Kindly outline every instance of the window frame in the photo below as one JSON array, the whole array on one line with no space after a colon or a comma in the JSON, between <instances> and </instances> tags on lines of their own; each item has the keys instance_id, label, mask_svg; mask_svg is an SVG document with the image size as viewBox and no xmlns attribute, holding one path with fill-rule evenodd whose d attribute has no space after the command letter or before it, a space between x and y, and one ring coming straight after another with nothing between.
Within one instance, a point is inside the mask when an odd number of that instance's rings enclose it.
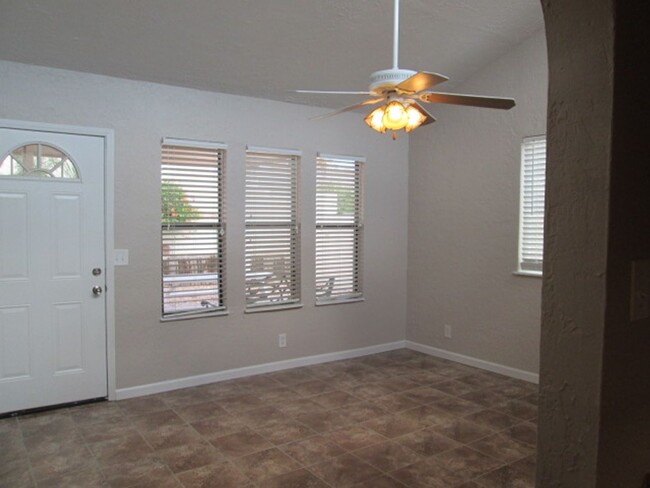
<instances>
[{"instance_id":1,"label":"window frame","mask_svg":"<svg viewBox=\"0 0 650 488\"><path fill-rule=\"evenodd\" d=\"M365 171L366 157L350 156L322 153L318 153L316 161L315 184L315 274L314 278L315 286L315 306L323 306L364 301L364 223L365 201ZM329 293L336 293L336 281L329 282L334 276L327 277L327 281L323 281L319 276L319 259L319 231L325 231L329 229L352 229L354 242L352 255L353 255L351 267L344 270L352 274L353 278L351 285L353 289L349 293L325 296L319 296L318 291L324 287L329 287ZM325 203L319 210L319 183L320 167L322 163L342 166L349 165L353 168L355 213L351 222L342 222L335 219L324 219L319 222L319 211L327 213L328 209ZM322 175L323 180L327 182L328 176ZM330 242L334 238L326 237ZM322 273L324 279L328 273ZM333 178L330 174L329 179Z\"/></svg>"},{"instance_id":2,"label":"window frame","mask_svg":"<svg viewBox=\"0 0 650 488\"><path fill-rule=\"evenodd\" d=\"M529 235L532 231L529 226L534 225L529 220L539 220L539 210L534 210L530 217L526 219L526 206L535 205L534 200L542 197L541 213L542 227L545 217L545 184L536 187L534 182L535 174L539 170L534 167L540 165L540 161L535 159L535 151L542 151L542 143L544 152L543 165L543 172L546 173L546 134L524 137L521 144L520 176L519 223L517 270L513 274L524 276L543 277L543 254L544 238L542 229L541 245L542 247L541 258L537 260L526 261L524 257L524 245L535 239ZM533 151L532 157L527 158L527 151Z\"/></svg>"},{"instance_id":3,"label":"window frame","mask_svg":"<svg viewBox=\"0 0 650 488\"><path fill-rule=\"evenodd\" d=\"M301 178L302 152L297 150L272 148L247 145L245 158L244 227L244 289L245 313L254 313L298 308L302 308L301 251ZM249 205L252 197L249 193L249 176L254 163L252 159L268 157L271 163L275 157L278 164L289 161L294 165L289 174L292 182L289 192L290 198L289 207L284 208L284 212L289 211L291 218L275 223L260 219L256 222L249 219ZM285 256L261 255L262 269L271 269L270 276L255 284L256 279L250 276L253 272L253 258L259 259L260 255L251 251L254 237L249 236L249 232L261 229L268 230L270 234L284 230L289 230L289 265L286 265ZM278 271L273 269L273 260L280 261L282 278L279 278ZM252 297L259 292L266 293L267 297L253 301ZM286 300L283 296L282 285L290 291ZM291 279L286 281L287 273ZM277 248L275 252L279 252L282 248ZM276 206L281 204L275 202Z\"/></svg>"},{"instance_id":4,"label":"window frame","mask_svg":"<svg viewBox=\"0 0 650 488\"><path fill-rule=\"evenodd\" d=\"M29 142L20 144L9 151L0 159L0 179L16 179L36 181L58 181L68 183L78 183L82 181L80 169L74 159L63 149L52 143L36 140ZM36 146L36 167L29 169L14 155L15 152L31 146ZM47 158L53 156L43 156L43 150L44 148L58 152L62 160L52 168L48 169L41 166L42 161ZM66 164L68 162L75 176L66 176ZM19 173L14 173L15 164L23 168L23 172ZM9 159L9 174L4 174L7 170L3 166ZM60 171L60 177L54 174L55 171Z\"/></svg>"},{"instance_id":5,"label":"window frame","mask_svg":"<svg viewBox=\"0 0 650 488\"><path fill-rule=\"evenodd\" d=\"M217 274L218 278L214 281L219 291L219 305L177 312L165 312L166 299L165 292L165 253L164 249L165 243L165 228L170 225L164 223L161 217L161 322L174 321L224 315L228 315L227 300L226 225L226 167L227 145L217 142L171 138L163 138L161 142L161 210L163 203L163 195L162 184L164 180L164 156L165 148L182 148L211 151L215 151L218 155L216 168L217 172L216 180L218 200L217 201L219 218L215 222L195 223L176 223L182 227L202 229L207 231L216 230L217 265L218 269ZM202 273L195 273L197 277Z\"/></svg>"}]
</instances>

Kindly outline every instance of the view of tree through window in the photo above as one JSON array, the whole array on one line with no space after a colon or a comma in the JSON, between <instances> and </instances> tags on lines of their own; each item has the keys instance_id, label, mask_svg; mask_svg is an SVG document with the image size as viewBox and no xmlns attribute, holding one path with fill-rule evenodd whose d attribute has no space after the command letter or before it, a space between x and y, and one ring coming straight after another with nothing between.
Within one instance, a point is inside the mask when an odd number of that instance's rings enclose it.
<instances>
[{"instance_id":1,"label":"view of tree through window","mask_svg":"<svg viewBox=\"0 0 650 488\"><path fill-rule=\"evenodd\" d=\"M174 317L212 312L225 309L225 220L223 183L224 161L224 149L212 145L174 140L169 140L162 147L161 190L162 271L163 307L163 317Z\"/></svg>"},{"instance_id":2,"label":"view of tree through window","mask_svg":"<svg viewBox=\"0 0 650 488\"><path fill-rule=\"evenodd\" d=\"M316 180L316 301L320 304L359 299L362 295L362 251L363 229L362 161L343 157L320 155L317 160Z\"/></svg>"}]
</instances>

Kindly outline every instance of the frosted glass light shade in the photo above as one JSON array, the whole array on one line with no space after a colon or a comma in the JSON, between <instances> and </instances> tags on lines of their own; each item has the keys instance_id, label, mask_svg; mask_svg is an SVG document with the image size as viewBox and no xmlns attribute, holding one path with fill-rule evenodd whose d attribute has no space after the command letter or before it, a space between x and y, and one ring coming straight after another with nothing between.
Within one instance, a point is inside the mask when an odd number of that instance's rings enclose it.
<instances>
[{"instance_id":1,"label":"frosted glass light shade","mask_svg":"<svg viewBox=\"0 0 650 488\"><path fill-rule=\"evenodd\" d=\"M408 122L404 128L407 133L417 128L425 122L428 117L415 107L410 105L406 108L406 112L408 117Z\"/></svg>"},{"instance_id":2,"label":"frosted glass light shade","mask_svg":"<svg viewBox=\"0 0 650 488\"><path fill-rule=\"evenodd\" d=\"M380 106L380 107L371 112L364 120L371 128L381 133L386 133L386 128L383 123L383 118L385 110L385 106Z\"/></svg>"},{"instance_id":3,"label":"frosted glass light shade","mask_svg":"<svg viewBox=\"0 0 650 488\"><path fill-rule=\"evenodd\" d=\"M386 106L382 120L384 126L390 130L399 130L405 128L409 121L409 116L406 109L402 103L394 100Z\"/></svg>"}]
</instances>

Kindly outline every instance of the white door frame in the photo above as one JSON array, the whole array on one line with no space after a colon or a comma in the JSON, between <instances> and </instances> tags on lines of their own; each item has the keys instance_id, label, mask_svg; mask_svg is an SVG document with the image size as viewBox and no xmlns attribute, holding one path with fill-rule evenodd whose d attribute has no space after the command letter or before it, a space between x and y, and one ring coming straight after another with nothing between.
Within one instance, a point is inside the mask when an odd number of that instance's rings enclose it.
<instances>
[{"instance_id":1,"label":"white door frame","mask_svg":"<svg viewBox=\"0 0 650 488\"><path fill-rule=\"evenodd\" d=\"M104 141L104 180L105 246L105 271L106 292L105 296L106 338L107 383L109 400L116 400L115 320L114 247L114 130L108 129L23 121L4 119L0 119L0 128L29 130L36 131L102 137Z\"/></svg>"}]
</instances>

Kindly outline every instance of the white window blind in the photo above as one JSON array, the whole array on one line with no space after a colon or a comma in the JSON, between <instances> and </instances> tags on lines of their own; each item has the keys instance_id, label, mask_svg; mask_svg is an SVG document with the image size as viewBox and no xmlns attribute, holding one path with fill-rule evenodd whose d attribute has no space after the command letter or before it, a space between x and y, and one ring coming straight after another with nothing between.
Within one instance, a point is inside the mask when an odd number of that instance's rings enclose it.
<instances>
[{"instance_id":1,"label":"white window blind","mask_svg":"<svg viewBox=\"0 0 650 488\"><path fill-rule=\"evenodd\" d=\"M519 260L520 271L526 271L541 272L543 261L545 181L546 169L546 136L541 136L525 138L522 144L522 160L521 193Z\"/></svg>"},{"instance_id":2,"label":"white window blind","mask_svg":"<svg viewBox=\"0 0 650 488\"><path fill-rule=\"evenodd\" d=\"M162 301L163 317L181 317L209 313L225 309L226 304L225 287L225 266L224 147L215 144L165 139L162 146L161 188L162 204Z\"/></svg>"},{"instance_id":3,"label":"white window blind","mask_svg":"<svg viewBox=\"0 0 650 488\"><path fill-rule=\"evenodd\" d=\"M362 253L363 231L363 199L362 176L363 162L355 159L320 154L317 159L316 182L316 250L315 255L316 303L321 304L362 298Z\"/></svg>"},{"instance_id":4,"label":"white window blind","mask_svg":"<svg viewBox=\"0 0 650 488\"><path fill-rule=\"evenodd\" d=\"M300 227L298 201L300 155L294 152L249 148L246 153L245 222L245 267L246 307L250 310L261 307L283 306L300 303Z\"/></svg>"}]
</instances>

